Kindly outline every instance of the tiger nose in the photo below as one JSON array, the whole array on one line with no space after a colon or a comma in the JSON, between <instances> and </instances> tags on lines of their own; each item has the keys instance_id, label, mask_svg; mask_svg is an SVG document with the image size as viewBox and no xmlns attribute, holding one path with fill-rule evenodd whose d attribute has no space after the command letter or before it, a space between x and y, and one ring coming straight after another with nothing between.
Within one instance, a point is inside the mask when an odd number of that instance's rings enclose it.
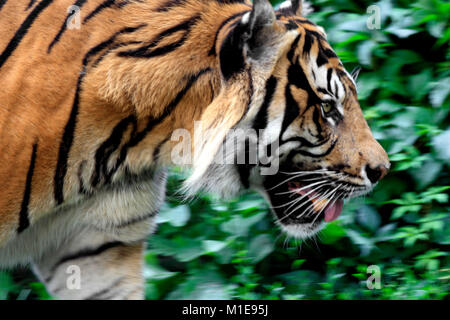
<instances>
[{"instance_id":1,"label":"tiger nose","mask_svg":"<svg viewBox=\"0 0 450 320\"><path fill-rule=\"evenodd\" d=\"M390 165L390 163L389 163L385 165L383 164L379 165L373 168L369 165L366 165L365 168L366 174L371 183L374 184L378 182L381 179L388 173Z\"/></svg>"}]
</instances>

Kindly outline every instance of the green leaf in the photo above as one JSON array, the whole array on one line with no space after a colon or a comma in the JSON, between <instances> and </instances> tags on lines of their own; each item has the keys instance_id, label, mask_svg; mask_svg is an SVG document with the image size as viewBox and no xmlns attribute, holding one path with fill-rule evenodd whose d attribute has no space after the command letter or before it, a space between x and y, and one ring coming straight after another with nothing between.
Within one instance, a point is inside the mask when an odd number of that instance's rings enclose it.
<instances>
[{"instance_id":1,"label":"green leaf","mask_svg":"<svg viewBox=\"0 0 450 320\"><path fill-rule=\"evenodd\" d=\"M293 269L299 269L306 261L306 259L297 259L293 261L291 267Z\"/></svg>"},{"instance_id":2,"label":"green leaf","mask_svg":"<svg viewBox=\"0 0 450 320\"><path fill-rule=\"evenodd\" d=\"M375 247L372 239L367 238L357 232L353 230L349 230L348 229L347 234L350 238L354 244L358 245L361 251L361 255L363 256L367 256L374 248Z\"/></svg>"},{"instance_id":3,"label":"green leaf","mask_svg":"<svg viewBox=\"0 0 450 320\"><path fill-rule=\"evenodd\" d=\"M371 65L372 63L372 52L375 47L376 47L376 43L373 41L365 41L360 45L359 45L357 50L359 62L364 65Z\"/></svg>"},{"instance_id":4,"label":"green leaf","mask_svg":"<svg viewBox=\"0 0 450 320\"><path fill-rule=\"evenodd\" d=\"M13 280L12 276L8 273L3 271L0 271L0 300L5 300L8 298L8 294L12 291L16 291L17 287Z\"/></svg>"},{"instance_id":5,"label":"green leaf","mask_svg":"<svg viewBox=\"0 0 450 320\"><path fill-rule=\"evenodd\" d=\"M360 224L365 227L372 231L374 231L378 229L381 223L381 219L378 213L375 209L370 206L366 205L364 205L358 210L357 219Z\"/></svg>"},{"instance_id":6,"label":"green leaf","mask_svg":"<svg viewBox=\"0 0 450 320\"><path fill-rule=\"evenodd\" d=\"M392 220L398 219L402 217L407 213L414 213L419 212L422 207L421 205L409 205L405 206L401 206L394 209L391 218Z\"/></svg>"},{"instance_id":7,"label":"green leaf","mask_svg":"<svg viewBox=\"0 0 450 320\"><path fill-rule=\"evenodd\" d=\"M248 256L252 259L253 263L257 263L263 259L268 255L273 252L274 248L274 242L272 238L267 234L262 234L252 239L252 240L250 244L248 252Z\"/></svg>"},{"instance_id":8,"label":"green leaf","mask_svg":"<svg viewBox=\"0 0 450 320\"><path fill-rule=\"evenodd\" d=\"M430 102L434 107L438 107L442 106L447 97L449 96L450 92L450 77L445 78L439 80L441 81L435 83L435 84L429 95L430 101Z\"/></svg>"},{"instance_id":9,"label":"green leaf","mask_svg":"<svg viewBox=\"0 0 450 320\"><path fill-rule=\"evenodd\" d=\"M444 161L448 164L450 164L450 128L439 135L433 138L432 140L432 144L439 158L440 159Z\"/></svg>"},{"instance_id":10,"label":"green leaf","mask_svg":"<svg viewBox=\"0 0 450 320\"><path fill-rule=\"evenodd\" d=\"M173 208L167 210L163 210L157 215L156 222L159 223L163 223L167 222L173 226L176 227L181 227L185 225L188 221L190 217L190 211L189 206L185 205L180 205Z\"/></svg>"},{"instance_id":11,"label":"green leaf","mask_svg":"<svg viewBox=\"0 0 450 320\"><path fill-rule=\"evenodd\" d=\"M434 182L441 172L443 168L443 164L434 160L435 159L430 159L425 161L421 167L416 169L411 169L410 172L417 183L418 189L422 189L427 186Z\"/></svg>"},{"instance_id":12,"label":"green leaf","mask_svg":"<svg viewBox=\"0 0 450 320\"><path fill-rule=\"evenodd\" d=\"M248 234L250 227L260 221L266 216L267 212L262 212L255 215L245 218L241 216L235 216L230 220L223 223L220 227L222 231L239 236L244 236Z\"/></svg>"},{"instance_id":13,"label":"green leaf","mask_svg":"<svg viewBox=\"0 0 450 320\"><path fill-rule=\"evenodd\" d=\"M418 32L415 30L403 28L394 27L390 27L386 29L387 32L395 35L400 38L406 38Z\"/></svg>"},{"instance_id":14,"label":"green leaf","mask_svg":"<svg viewBox=\"0 0 450 320\"><path fill-rule=\"evenodd\" d=\"M209 240L205 240L201 243L203 243L203 246L206 252L210 253L217 252L221 250L226 247L227 243L223 241Z\"/></svg>"},{"instance_id":15,"label":"green leaf","mask_svg":"<svg viewBox=\"0 0 450 320\"><path fill-rule=\"evenodd\" d=\"M422 71L418 74L409 77L408 85L411 96L414 97L415 101L419 101L428 93L432 77L432 70L430 69L426 69L424 70L420 70Z\"/></svg>"},{"instance_id":16,"label":"green leaf","mask_svg":"<svg viewBox=\"0 0 450 320\"><path fill-rule=\"evenodd\" d=\"M333 221L334 222L327 223L324 228L321 232L321 242L325 244L330 244L334 243L346 235L346 232L344 228L340 226L337 222Z\"/></svg>"},{"instance_id":17,"label":"green leaf","mask_svg":"<svg viewBox=\"0 0 450 320\"><path fill-rule=\"evenodd\" d=\"M233 286L231 285L226 285L224 280L218 272L211 270L197 269L193 275L188 277L188 279L177 286L166 298L170 300L227 300L231 299L230 290Z\"/></svg>"},{"instance_id":18,"label":"green leaf","mask_svg":"<svg viewBox=\"0 0 450 320\"><path fill-rule=\"evenodd\" d=\"M149 265L147 264L144 269L144 272L143 272L145 279L150 280L162 280L170 278L178 274L178 272L172 272L168 271L161 267L157 265Z\"/></svg>"},{"instance_id":19,"label":"green leaf","mask_svg":"<svg viewBox=\"0 0 450 320\"><path fill-rule=\"evenodd\" d=\"M393 236L393 233L397 226L397 224L395 223L391 223L386 225L385 225L378 229L376 233L376 240L379 241L386 241L390 240Z\"/></svg>"},{"instance_id":20,"label":"green leaf","mask_svg":"<svg viewBox=\"0 0 450 320\"><path fill-rule=\"evenodd\" d=\"M243 212L241 213L246 213L254 211L260 211L261 209L266 207L265 203L264 203L263 199L258 199L254 200L247 200L241 201L237 204L236 209L238 211Z\"/></svg>"}]
</instances>

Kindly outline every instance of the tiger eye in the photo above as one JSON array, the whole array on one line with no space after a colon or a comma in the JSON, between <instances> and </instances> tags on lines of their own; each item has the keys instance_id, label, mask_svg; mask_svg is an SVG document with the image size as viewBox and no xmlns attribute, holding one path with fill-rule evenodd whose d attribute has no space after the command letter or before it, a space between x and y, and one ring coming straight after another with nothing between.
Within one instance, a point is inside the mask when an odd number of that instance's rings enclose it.
<instances>
[{"instance_id":1,"label":"tiger eye","mask_svg":"<svg viewBox=\"0 0 450 320\"><path fill-rule=\"evenodd\" d=\"M322 110L323 108L324 113L329 113L332 109L333 108L331 104L327 103L323 103L322 106Z\"/></svg>"}]
</instances>

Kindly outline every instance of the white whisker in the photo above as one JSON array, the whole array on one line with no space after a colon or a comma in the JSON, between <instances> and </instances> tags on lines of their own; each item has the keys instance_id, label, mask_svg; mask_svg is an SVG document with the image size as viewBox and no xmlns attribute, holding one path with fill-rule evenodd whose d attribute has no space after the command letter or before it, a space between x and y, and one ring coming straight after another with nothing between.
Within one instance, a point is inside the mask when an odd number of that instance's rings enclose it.
<instances>
[{"instance_id":1,"label":"white whisker","mask_svg":"<svg viewBox=\"0 0 450 320\"><path fill-rule=\"evenodd\" d=\"M308 203L307 202L303 202L305 203L302 203L298 206L285 215L283 218L279 219L279 221L281 221L289 217L290 216L304 205ZM291 205L286 209L284 210L286 211L288 210L296 204L306 196L310 193L314 192L324 186L318 186L318 187L312 190L300 198Z\"/></svg>"},{"instance_id":2,"label":"white whisker","mask_svg":"<svg viewBox=\"0 0 450 320\"><path fill-rule=\"evenodd\" d=\"M316 173L331 172L335 172L337 171L332 171L325 169L317 169L319 170L302 171L296 171L290 172L280 171L280 173L287 174L287 175L298 174L311 174Z\"/></svg>"},{"instance_id":3,"label":"white whisker","mask_svg":"<svg viewBox=\"0 0 450 320\"><path fill-rule=\"evenodd\" d=\"M289 191L276 193L276 195L278 195L290 193L298 193L298 192L309 188L316 185L325 182L329 182L325 180L323 180L321 181L304 186L300 188L294 189Z\"/></svg>"},{"instance_id":4,"label":"white whisker","mask_svg":"<svg viewBox=\"0 0 450 320\"><path fill-rule=\"evenodd\" d=\"M272 207L275 208L281 208L286 206L293 202L297 202L309 195L310 192L313 191L314 191L322 187L326 184L326 181L324 181L324 182L309 192L287 203L280 206Z\"/></svg>"},{"instance_id":5,"label":"white whisker","mask_svg":"<svg viewBox=\"0 0 450 320\"><path fill-rule=\"evenodd\" d=\"M340 194L336 196L336 194L333 195L328 202L325 207L322 208L322 209L316 217L314 218L313 223L315 222L317 218L328 205L331 200L333 199L333 201L330 206L333 206L335 203L339 198L342 193L338 193ZM334 200L333 198L334 196Z\"/></svg>"},{"instance_id":6,"label":"white whisker","mask_svg":"<svg viewBox=\"0 0 450 320\"><path fill-rule=\"evenodd\" d=\"M320 198L315 200L316 201L323 201L323 200L328 198L338 190L340 186L337 186L336 188L331 191L328 192L324 194ZM313 202L303 213L296 217L299 218L304 215L305 215L306 212L312 209L314 210L315 203ZM323 208L324 208L327 206L325 205Z\"/></svg>"}]
</instances>

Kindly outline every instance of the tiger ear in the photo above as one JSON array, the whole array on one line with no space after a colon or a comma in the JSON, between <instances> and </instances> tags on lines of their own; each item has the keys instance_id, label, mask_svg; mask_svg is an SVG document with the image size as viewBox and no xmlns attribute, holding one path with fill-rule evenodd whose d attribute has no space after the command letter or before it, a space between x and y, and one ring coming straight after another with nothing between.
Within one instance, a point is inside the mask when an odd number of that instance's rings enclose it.
<instances>
[{"instance_id":1,"label":"tiger ear","mask_svg":"<svg viewBox=\"0 0 450 320\"><path fill-rule=\"evenodd\" d=\"M294 15L306 17L312 10L310 3L306 1L300 0L287 0L287 1L281 4L280 8L284 7L289 8L290 6L290 9Z\"/></svg>"},{"instance_id":2,"label":"tiger ear","mask_svg":"<svg viewBox=\"0 0 450 320\"><path fill-rule=\"evenodd\" d=\"M302 14L303 1L301 0L291 0L291 5L292 11L293 11L295 15L297 15L301 16Z\"/></svg>"},{"instance_id":3,"label":"tiger ear","mask_svg":"<svg viewBox=\"0 0 450 320\"><path fill-rule=\"evenodd\" d=\"M273 41L277 34L275 26L276 18L274 9L268 0L254 0L252 10L244 15L234 29L228 34L223 43L220 50L220 62L222 73L227 80L233 74L244 69L249 57L255 61L261 60L266 53L267 49Z\"/></svg>"},{"instance_id":4,"label":"tiger ear","mask_svg":"<svg viewBox=\"0 0 450 320\"><path fill-rule=\"evenodd\" d=\"M276 19L274 10L271 4L268 0L253 0L253 7L251 12L246 14L241 20L241 24L246 27L246 34L243 36L247 36L249 40L256 37L258 35L258 31L262 28L273 25L273 24Z\"/></svg>"}]
</instances>

